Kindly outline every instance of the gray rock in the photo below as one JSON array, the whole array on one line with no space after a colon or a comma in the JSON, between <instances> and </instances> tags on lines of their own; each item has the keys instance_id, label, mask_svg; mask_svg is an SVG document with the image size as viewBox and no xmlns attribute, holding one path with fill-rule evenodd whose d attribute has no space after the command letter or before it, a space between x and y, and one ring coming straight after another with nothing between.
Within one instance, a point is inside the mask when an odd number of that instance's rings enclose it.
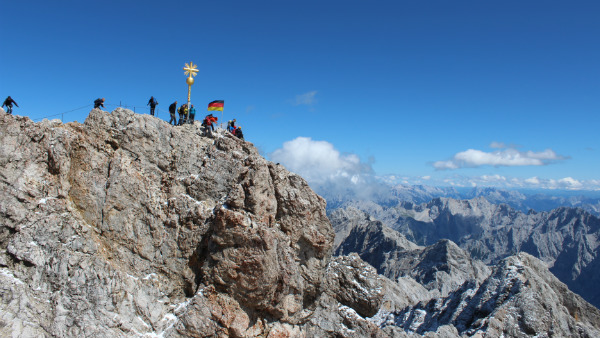
<instances>
[{"instance_id":1,"label":"gray rock","mask_svg":"<svg viewBox=\"0 0 600 338\"><path fill-rule=\"evenodd\" d=\"M172 126L159 119L122 109L109 113L96 109L91 112L84 124L49 121L34 123L25 117L0 115L0 187L0 255L2 294L0 305L0 336L115 336L120 337L153 334L175 336L254 336L268 332L273 324L298 323L314 313L331 251L334 234L325 212L325 201L312 192L303 179L265 160L251 144L219 131L214 139L202 137L198 125Z\"/></svg>"}]
</instances>

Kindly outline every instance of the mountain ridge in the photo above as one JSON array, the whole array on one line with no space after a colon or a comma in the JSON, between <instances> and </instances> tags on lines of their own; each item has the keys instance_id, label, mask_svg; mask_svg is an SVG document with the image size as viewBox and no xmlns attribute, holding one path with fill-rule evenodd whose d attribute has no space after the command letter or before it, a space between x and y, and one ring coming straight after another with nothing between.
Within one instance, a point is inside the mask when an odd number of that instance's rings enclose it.
<instances>
[{"instance_id":1,"label":"mountain ridge","mask_svg":"<svg viewBox=\"0 0 600 338\"><path fill-rule=\"evenodd\" d=\"M399 313L418 312L426 302L442 302L453 294L466 296L485 283L488 272L451 241L444 241L432 246L419 246L367 215L355 224L351 215L345 219L346 239L389 239L377 254L386 258L385 268L395 280L382 276L357 254L333 257L335 231L326 213L326 201L312 190L304 179L263 158L254 146L218 129L212 138L203 136L198 125L172 126L159 119L120 108L110 113L94 108L84 123L52 121L35 122L19 116L0 115L0 336L111 337L376 337L461 336L466 331L450 320L436 327L392 320ZM593 319L597 310L573 295L569 290L544 281L531 290L533 296L541 294L546 287L564 295L553 302L560 310L564 298L574 299L574 313L582 312L579 319L561 310L547 319L550 325L557 325L558 334L581 336L600 334L600 324ZM511 333L513 322L503 317L492 329ZM540 268L530 278L552 278L547 269ZM491 326L471 327L483 335ZM394 248L403 248L404 256L393 256ZM516 324L525 321L515 307ZM552 326L539 326L539 333L550 332ZM372 235L360 237L359 228ZM537 303L521 303L539 309Z\"/></svg>"}]
</instances>

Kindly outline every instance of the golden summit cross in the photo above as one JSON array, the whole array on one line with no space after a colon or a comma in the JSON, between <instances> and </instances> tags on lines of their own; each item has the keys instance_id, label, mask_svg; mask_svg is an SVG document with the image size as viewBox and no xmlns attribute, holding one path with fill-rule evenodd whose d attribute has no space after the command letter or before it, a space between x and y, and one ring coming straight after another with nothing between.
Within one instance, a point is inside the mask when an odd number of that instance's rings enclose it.
<instances>
[{"instance_id":1,"label":"golden summit cross","mask_svg":"<svg viewBox=\"0 0 600 338\"><path fill-rule=\"evenodd\" d=\"M184 75L189 75L190 77L198 75L196 73L198 72L197 65L194 65L191 61L188 65L188 63L186 63L184 68L182 69L185 71Z\"/></svg>"},{"instance_id":2,"label":"golden summit cross","mask_svg":"<svg viewBox=\"0 0 600 338\"><path fill-rule=\"evenodd\" d=\"M190 97L191 95L191 86L193 85L194 81L193 76L196 76L198 71L196 67L198 66L193 64L193 62L188 63L190 64L186 63L184 68L182 69L186 72L183 73L189 77L185 80L188 85L188 92L187 109L189 110L191 107Z\"/></svg>"}]
</instances>

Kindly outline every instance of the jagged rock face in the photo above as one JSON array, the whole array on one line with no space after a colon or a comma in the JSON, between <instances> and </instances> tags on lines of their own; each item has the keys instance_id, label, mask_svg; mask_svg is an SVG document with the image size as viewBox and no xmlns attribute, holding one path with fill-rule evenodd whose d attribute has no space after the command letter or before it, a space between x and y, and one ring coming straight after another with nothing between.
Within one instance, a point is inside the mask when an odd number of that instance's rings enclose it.
<instances>
[{"instance_id":1,"label":"jagged rock face","mask_svg":"<svg viewBox=\"0 0 600 338\"><path fill-rule=\"evenodd\" d=\"M462 288L444 298L426 301L399 311L380 315L379 323L383 326L393 324L412 332L421 333L432 332L448 326L456 328L459 334L468 336L515 337L537 336L580 337L595 337L599 335L600 311L567 289L565 285L550 273L542 262L527 254L524 253L507 258L498 264L491 275L479 287L471 283L465 283Z\"/></svg>"},{"instance_id":2,"label":"jagged rock face","mask_svg":"<svg viewBox=\"0 0 600 338\"><path fill-rule=\"evenodd\" d=\"M373 265L383 274L391 279L382 278L386 296L378 313L369 319L383 328L384 332L394 337L413 336L455 337L462 336L508 336L512 337L539 336L559 336L592 337L600 335L600 311L572 292L551 273L543 262L525 253L507 258L491 268L471 258L468 253L449 240L441 240L431 246L423 247L408 243L402 236L367 214L354 208L346 208L331 212L330 218L340 238L336 253L345 254L355 252ZM584 319L582 312L587 312Z\"/></svg>"},{"instance_id":3,"label":"jagged rock face","mask_svg":"<svg viewBox=\"0 0 600 338\"><path fill-rule=\"evenodd\" d=\"M252 336L270 331L272 321L291 326L305 320L315 309L333 241L333 231L325 213L325 201L311 191L303 179L262 158L251 144L223 133L212 139L202 137L198 126L174 127L153 117L118 108L111 113L93 109L84 124L49 121L34 123L26 118L4 115L0 116L0 185L0 283L2 290L0 318L1 335L20 334L27 336L124 336L167 333L172 336Z\"/></svg>"},{"instance_id":4,"label":"jagged rock face","mask_svg":"<svg viewBox=\"0 0 600 338\"><path fill-rule=\"evenodd\" d=\"M375 218L379 219L387 226L403 234L410 240L421 245L430 245L442 239L449 239L455 242L474 257L488 263L493 263L518 252L527 252L547 263L553 273L573 290L595 305L600 307L600 291L596 286L600 280L597 273L598 258L600 251L600 219L580 209L568 208L559 208L548 212L532 213L523 213L512 209L505 205L495 205L482 198L467 200L457 200L445 198L433 199L427 204L415 205L408 203L393 208L377 207L367 203L366 210Z\"/></svg>"},{"instance_id":5,"label":"jagged rock face","mask_svg":"<svg viewBox=\"0 0 600 338\"><path fill-rule=\"evenodd\" d=\"M435 244L427 247L418 246L408 240L401 234L387 227L380 222L372 219L368 214L351 207L344 209L338 209L330 214L330 219L336 231L336 242L340 241L334 252L338 255L349 255L355 252L364 260L375 267L379 273L392 280L397 280L402 277L410 277L420 284L426 289L439 291L441 295L445 295L461 286L465 281L472 280L480 284L489 274L490 270L486 265L479 261L471 259L470 255L449 240L442 240Z\"/></svg>"},{"instance_id":6,"label":"jagged rock face","mask_svg":"<svg viewBox=\"0 0 600 338\"><path fill-rule=\"evenodd\" d=\"M339 256L331 262L328 267L325 285L325 290L342 304L348 306L353 309L360 315L364 317L370 317L376 314L380 308L383 297L383 283L376 270L371 266L366 263L356 254L352 254L348 256Z\"/></svg>"}]
</instances>

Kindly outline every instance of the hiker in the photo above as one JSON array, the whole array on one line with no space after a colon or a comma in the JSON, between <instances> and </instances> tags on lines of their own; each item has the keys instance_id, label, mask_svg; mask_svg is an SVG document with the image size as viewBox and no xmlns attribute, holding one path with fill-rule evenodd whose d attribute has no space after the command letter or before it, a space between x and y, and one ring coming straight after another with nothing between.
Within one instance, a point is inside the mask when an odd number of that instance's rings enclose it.
<instances>
[{"instance_id":1,"label":"hiker","mask_svg":"<svg viewBox=\"0 0 600 338\"><path fill-rule=\"evenodd\" d=\"M195 116L196 111L193 104L192 103L190 110L189 108L188 117L188 123L190 124L194 124Z\"/></svg>"},{"instance_id":2,"label":"hiker","mask_svg":"<svg viewBox=\"0 0 600 338\"><path fill-rule=\"evenodd\" d=\"M234 135L239 138L239 139L244 140L244 138L241 126L238 126L235 130L235 131Z\"/></svg>"},{"instance_id":3,"label":"hiker","mask_svg":"<svg viewBox=\"0 0 600 338\"><path fill-rule=\"evenodd\" d=\"M94 109L99 108L100 106L104 108L104 106L105 98L99 98L94 101Z\"/></svg>"},{"instance_id":4,"label":"hiker","mask_svg":"<svg viewBox=\"0 0 600 338\"><path fill-rule=\"evenodd\" d=\"M169 124L171 124L176 125L177 123L176 116L175 116L177 104L177 101L176 101L169 106L170 119Z\"/></svg>"},{"instance_id":5,"label":"hiker","mask_svg":"<svg viewBox=\"0 0 600 338\"><path fill-rule=\"evenodd\" d=\"M215 117L211 114L210 114L205 117L205 118L202 123L203 136L207 136L212 138L212 131L214 131L214 127L213 123L217 121L218 119L219 118Z\"/></svg>"},{"instance_id":6,"label":"hiker","mask_svg":"<svg viewBox=\"0 0 600 338\"><path fill-rule=\"evenodd\" d=\"M236 118L232 120L228 121L227 125L227 129L230 133L235 134L236 125L235 127Z\"/></svg>"},{"instance_id":7,"label":"hiker","mask_svg":"<svg viewBox=\"0 0 600 338\"><path fill-rule=\"evenodd\" d=\"M153 117L155 113L155 108L158 103L156 99L152 96L151 97L147 105L151 106L150 107L150 113Z\"/></svg>"},{"instance_id":8,"label":"hiker","mask_svg":"<svg viewBox=\"0 0 600 338\"><path fill-rule=\"evenodd\" d=\"M181 105L178 111L180 119L179 120L179 124L177 125L182 125L187 122L187 116L186 118L187 112L187 104L182 104L184 105Z\"/></svg>"},{"instance_id":9,"label":"hiker","mask_svg":"<svg viewBox=\"0 0 600 338\"><path fill-rule=\"evenodd\" d=\"M12 107L13 103L18 107L19 107L17 103L10 97L12 96L8 96L5 100L3 104L2 103L2 107L7 107L7 109L6 113L8 114L12 114Z\"/></svg>"}]
</instances>

